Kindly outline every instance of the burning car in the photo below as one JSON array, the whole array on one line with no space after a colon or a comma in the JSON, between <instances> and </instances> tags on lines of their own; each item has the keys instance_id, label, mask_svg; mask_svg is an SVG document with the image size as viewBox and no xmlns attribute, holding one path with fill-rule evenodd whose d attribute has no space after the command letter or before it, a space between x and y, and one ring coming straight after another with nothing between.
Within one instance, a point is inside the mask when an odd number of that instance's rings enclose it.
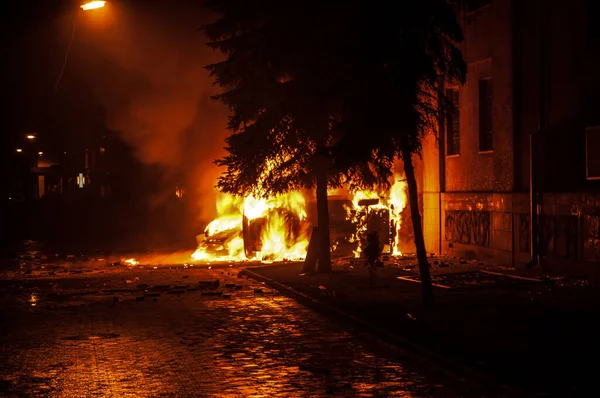
<instances>
[{"instance_id":1,"label":"burning car","mask_svg":"<svg viewBox=\"0 0 600 398\"><path fill-rule=\"evenodd\" d=\"M224 231L221 231L213 235L208 235L206 232L202 235L197 236L197 242L198 246L203 248L203 252L209 257L225 258L229 256L230 252L230 248L235 241L241 237L240 231L235 230L228 230Z\"/></svg>"},{"instance_id":2,"label":"burning car","mask_svg":"<svg viewBox=\"0 0 600 398\"><path fill-rule=\"evenodd\" d=\"M197 237L199 246L192 256L194 260L234 261L253 260L270 261L303 259L306 253L309 225L306 215L304 196L296 191L288 194L266 199L257 199L252 197L242 198L225 195L221 197L217 206L219 215L206 227L204 234Z\"/></svg>"},{"instance_id":3,"label":"burning car","mask_svg":"<svg viewBox=\"0 0 600 398\"><path fill-rule=\"evenodd\" d=\"M203 234L197 237L198 248L192 255L193 261L240 261L253 260L264 261L303 260L306 255L312 223L307 215L307 204L303 192L296 191L269 198L242 197L222 194L217 201L217 217L209 223ZM361 244L368 232L377 231L385 253L392 255L400 255L401 229L407 201L405 179L395 177L395 181L389 189L378 191L358 191L351 196L330 197L330 221L332 244L332 255L347 256L361 257ZM312 214L315 206L309 206ZM312 220L317 221L313 213Z\"/></svg>"}]
</instances>

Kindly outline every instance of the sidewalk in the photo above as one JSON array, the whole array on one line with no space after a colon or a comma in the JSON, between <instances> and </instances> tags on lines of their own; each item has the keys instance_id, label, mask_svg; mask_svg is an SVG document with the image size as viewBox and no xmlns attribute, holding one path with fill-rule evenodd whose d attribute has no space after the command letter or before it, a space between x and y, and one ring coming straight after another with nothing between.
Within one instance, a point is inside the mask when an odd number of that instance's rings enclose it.
<instances>
[{"instance_id":1,"label":"sidewalk","mask_svg":"<svg viewBox=\"0 0 600 398\"><path fill-rule=\"evenodd\" d=\"M428 310L420 305L420 285L415 260L407 259L393 266L379 269L376 276L376 287L368 289L368 271L360 264L337 263L331 275L300 275L302 264L288 264L248 269L255 277L280 283L325 305L340 310L409 341L424 350L432 352L532 394L544 396L587 396L586 391L595 391L596 366L590 365L595 363L600 352L600 327L598 323L600 292L582 280L553 277L536 279L529 276L521 279L515 270L486 267L479 263L452 262L431 258L436 305Z\"/></svg>"}]
</instances>

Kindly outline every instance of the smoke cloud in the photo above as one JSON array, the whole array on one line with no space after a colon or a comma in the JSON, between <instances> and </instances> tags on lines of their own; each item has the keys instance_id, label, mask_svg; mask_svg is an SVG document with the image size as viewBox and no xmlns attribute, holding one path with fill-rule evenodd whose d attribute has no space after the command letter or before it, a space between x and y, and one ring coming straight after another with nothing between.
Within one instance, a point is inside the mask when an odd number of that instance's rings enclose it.
<instances>
[{"instance_id":1,"label":"smoke cloud","mask_svg":"<svg viewBox=\"0 0 600 398\"><path fill-rule=\"evenodd\" d=\"M214 214L215 192L214 185L220 172L212 162L223 152L227 109L209 98L218 91L204 66L218 60L220 55L205 46L206 39L198 29L213 18L193 1L159 2L118 3L96 14L83 14L80 24L84 24L84 40L95 45L87 53L87 57L97 57L98 51L105 58L97 70L84 72L88 75L102 76L91 82L95 96L106 111L107 127L119 133L124 141L133 146L137 157L145 164L160 167L163 172L165 191L155 202L175 193L175 181L182 175L189 197L194 198L202 219L210 219Z\"/></svg>"}]
</instances>

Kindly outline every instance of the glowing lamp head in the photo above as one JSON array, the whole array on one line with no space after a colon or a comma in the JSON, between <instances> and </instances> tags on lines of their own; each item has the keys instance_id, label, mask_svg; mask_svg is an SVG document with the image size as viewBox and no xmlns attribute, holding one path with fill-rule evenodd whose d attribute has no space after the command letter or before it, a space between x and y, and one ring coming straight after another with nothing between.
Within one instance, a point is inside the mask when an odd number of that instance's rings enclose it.
<instances>
[{"instance_id":1,"label":"glowing lamp head","mask_svg":"<svg viewBox=\"0 0 600 398\"><path fill-rule=\"evenodd\" d=\"M29 140L33 140L37 137L33 134L27 134L26 137Z\"/></svg>"},{"instance_id":2,"label":"glowing lamp head","mask_svg":"<svg viewBox=\"0 0 600 398\"><path fill-rule=\"evenodd\" d=\"M16 152L21 153L24 151L20 148L18 148L17 147Z\"/></svg>"},{"instance_id":3,"label":"glowing lamp head","mask_svg":"<svg viewBox=\"0 0 600 398\"><path fill-rule=\"evenodd\" d=\"M96 9L104 7L106 2L104 1L92 1L81 5L81 9L85 11Z\"/></svg>"}]
</instances>

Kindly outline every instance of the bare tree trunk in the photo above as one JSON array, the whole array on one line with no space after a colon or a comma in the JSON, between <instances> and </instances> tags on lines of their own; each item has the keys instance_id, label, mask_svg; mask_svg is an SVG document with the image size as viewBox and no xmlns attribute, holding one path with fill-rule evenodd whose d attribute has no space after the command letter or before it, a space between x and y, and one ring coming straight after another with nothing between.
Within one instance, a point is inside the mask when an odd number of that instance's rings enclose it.
<instances>
[{"instance_id":1,"label":"bare tree trunk","mask_svg":"<svg viewBox=\"0 0 600 398\"><path fill-rule=\"evenodd\" d=\"M319 243L318 250L319 248L317 272L324 273L332 272L330 250L330 229L329 222L328 199L327 188L328 190L327 159L318 159L316 171L316 186L317 208Z\"/></svg>"},{"instance_id":2,"label":"bare tree trunk","mask_svg":"<svg viewBox=\"0 0 600 398\"><path fill-rule=\"evenodd\" d=\"M329 229L329 204L327 201L327 169L320 164L317 171L317 217L319 229L319 258L317 268L317 272L331 272L331 259Z\"/></svg>"},{"instance_id":3,"label":"bare tree trunk","mask_svg":"<svg viewBox=\"0 0 600 398\"><path fill-rule=\"evenodd\" d=\"M419 209L417 184L414 172L414 166L412 162L412 153L407 147L402 147L402 154L404 169L407 181L409 201L414 233L414 238L417 254L422 290L422 301L424 305L429 305L433 303L433 293L431 277L425 244Z\"/></svg>"}]
</instances>

